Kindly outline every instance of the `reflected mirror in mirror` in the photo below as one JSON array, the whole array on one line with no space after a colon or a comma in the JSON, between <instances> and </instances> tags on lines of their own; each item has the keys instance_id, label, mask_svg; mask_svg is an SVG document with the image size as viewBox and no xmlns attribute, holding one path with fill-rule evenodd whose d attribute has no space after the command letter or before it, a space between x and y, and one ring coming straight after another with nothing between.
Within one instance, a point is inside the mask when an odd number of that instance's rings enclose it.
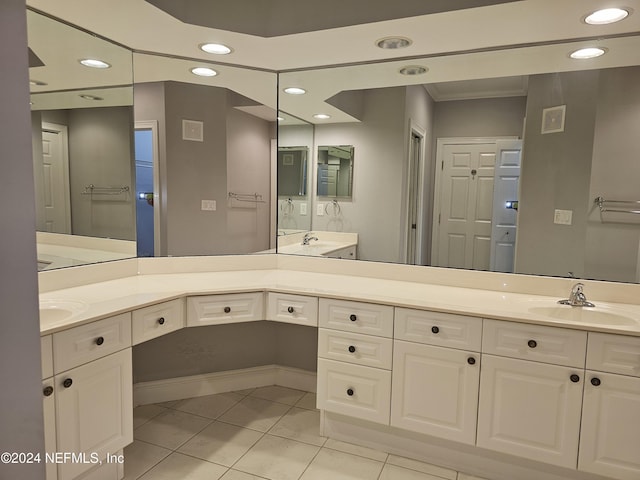
<instances>
[{"instance_id":1,"label":"reflected mirror in mirror","mask_svg":"<svg viewBox=\"0 0 640 480\"><path fill-rule=\"evenodd\" d=\"M132 257L136 255L136 236L134 202L135 177L133 169L133 145L132 140L133 118L132 62L129 50L30 10L27 14L28 28L34 174L36 201L38 256L39 269L49 269ZM108 68L90 68L79 62L87 59L103 61Z\"/></svg>"},{"instance_id":2,"label":"reflected mirror in mirror","mask_svg":"<svg viewBox=\"0 0 640 480\"><path fill-rule=\"evenodd\" d=\"M309 191L312 180L311 157L314 145L313 125L280 111L278 115L278 149L277 182L278 193L277 224L278 245L282 245L281 236L298 234L309 231L311 227L311 207Z\"/></svg>"},{"instance_id":3,"label":"reflected mirror in mirror","mask_svg":"<svg viewBox=\"0 0 640 480\"><path fill-rule=\"evenodd\" d=\"M352 196L352 183L354 163L354 147L350 145L336 145L334 146L318 146L317 162L317 195L320 197L338 197L349 200Z\"/></svg>"},{"instance_id":4,"label":"reflected mirror in mirror","mask_svg":"<svg viewBox=\"0 0 640 480\"><path fill-rule=\"evenodd\" d=\"M341 203L340 222L327 222L327 216L313 209L312 232L350 232L358 235L358 258L368 260L519 273L636 282L640 280L640 215L634 214L640 180L640 163L629 160L640 155L640 145L635 141L640 108L640 69L632 52L640 48L639 36L603 40L610 54L583 63L567 56L576 46L570 43L423 59L427 73L413 76L400 75L401 61L285 73L281 83L303 85L307 91L304 105L289 97L281 97L281 107L311 122L315 111L327 111L335 123L317 122L313 133L316 145L338 145L346 138L367 161L367 168L354 171L353 182L359 201ZM617 201L601 210L595 198Z\"/></svg>"}]
</instances>

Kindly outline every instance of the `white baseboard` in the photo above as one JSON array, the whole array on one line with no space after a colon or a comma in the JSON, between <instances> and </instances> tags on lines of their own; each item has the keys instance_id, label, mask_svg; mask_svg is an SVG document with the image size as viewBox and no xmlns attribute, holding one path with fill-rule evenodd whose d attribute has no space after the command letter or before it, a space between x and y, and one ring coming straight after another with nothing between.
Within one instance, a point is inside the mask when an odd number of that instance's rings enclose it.
<instances>
[{"instance_id":1,"label":"white baseboard","mask_svg":"<svg viewBox=\"0 0 640 480\"><path fill-rule=\"evenodd\" d=\"M310 392L316 392L316 373L300 369L275 365L267 365L251 368L159 380L134 384L134 406L163 402L259 387L273 385L277 385Z\"/></svg>"}]
</instances>

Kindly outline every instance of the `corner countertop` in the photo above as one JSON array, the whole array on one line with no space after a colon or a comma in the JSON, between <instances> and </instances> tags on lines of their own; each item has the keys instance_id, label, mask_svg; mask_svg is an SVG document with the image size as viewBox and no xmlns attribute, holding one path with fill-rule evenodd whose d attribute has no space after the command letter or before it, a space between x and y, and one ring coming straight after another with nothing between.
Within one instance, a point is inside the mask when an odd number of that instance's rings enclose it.
<instances>
[{"instance_id":1,"label":"corner countertop","mask_svg":"<svg viewBox=\"0 0 640 480\"><path fill-rule=\"evenodd\" d=\"M40 295L41 306L69 302L77 307L71 316L61 319L41 318L41 335L47 335L96 320L161 302L187 296L234 293L253 291L270 291L368 302L456 314L591 331L640 336L640 305L602 302L597 302L594 309L558 305L556 297L433 284L419 282L387 279L384 274L374 277L295 270L283 268L244 269L240 265L235 270L140 274L47 292Z\"/></svg>"}]
</instances>

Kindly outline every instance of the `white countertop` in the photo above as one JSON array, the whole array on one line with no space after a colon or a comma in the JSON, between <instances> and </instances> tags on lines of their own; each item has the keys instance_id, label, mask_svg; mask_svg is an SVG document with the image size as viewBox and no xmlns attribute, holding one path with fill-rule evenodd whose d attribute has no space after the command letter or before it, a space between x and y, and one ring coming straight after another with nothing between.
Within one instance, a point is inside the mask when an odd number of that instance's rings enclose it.
<instances>
[{"instance_id":1,"label":"white countertop","mask_svg":"<svg viewBox=\"0 0 640 480\"><path fill-rule=\"evenodd\" d=\"M49 334L92 321L152 304L185 296L256 291L274 291L333 298L349 299L443 312L584 330L640 336L640 305L596 302L596 308L562 306L557 304L558 297L506 292L358 276L271 268L267 269L182 273L158 273L142 274L52 291L40 295L41 305L53 305L70 301L76 303L75 313L68 318L54 319L41 318L41 335Z\"/></svg>"}]
</instances>

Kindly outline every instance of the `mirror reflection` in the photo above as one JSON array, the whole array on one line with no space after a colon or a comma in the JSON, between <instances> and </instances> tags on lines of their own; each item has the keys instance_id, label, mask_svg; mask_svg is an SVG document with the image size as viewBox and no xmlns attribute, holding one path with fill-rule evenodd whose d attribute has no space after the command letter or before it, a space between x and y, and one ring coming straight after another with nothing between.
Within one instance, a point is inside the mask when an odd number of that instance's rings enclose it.
<instances>
[{"instance_id":1,"label":"mirror reflection","mask_svg":"<svg viewBox=\"0 0 640 480\"><path fill-rule=\"evenodd\" d=\"M128 50L32 11L27 11L28 23L34 176L36 196L38 263L41 270L135 256L136 231L133 192L135 188L132 133L133 121L133 103L131 54ZM101 68L92 67L90 62L102 61Z\"/></svg>"},{"instance_id":2,"label":"mirror reflection","mask_svg":"<svg viewBox=\"0 0 640 480\"><path fill-rule=\"evenodd\" d=\"M352 184L354 157L354 147L350 145L337 145L335 146L319 146L317 156L317 195L320 197L341 197L346 199L350 199L352 195Z\"/></svg>"},{"instance_id":3,"label":"mirror reflection","mask_svg":"<svg viewBox=\"0 0 640 480\"><path fill-rule=\"evenodd\" d=\"M490 63L495 71L478 80L466 78L473 69L455 70L453 63L477 64L480 76L483 72L482 62L495 51L475 60L470 53L447 59L450 72L459 71L452 81L436 81L441 73L436 67L442 58L425 59L430 73L407 77L398 74L398 63L336 68L284 74L281 83L301 85L323 105L309 101L296 106L297 98L281 96L282 106L304 118L313 118L313 111L327 111L332 120L315 122L314 137L317 145L353 144L362 159L352 178L358 202L339 202L340 214L331 220L314 207L311 230L314 236L338 232L358 234L357 255L360 259L449 267L633 282L639 281L640 217L632 212L640 179L640 165L632 161L640 152L632 131L638 128L640 69L632 57L617 56L585 63L571 62L563 72L550 72L534 61L525 74L512 75L512 66ZM595 200L599 196L627 205L629 212L602 212ZM639 39L632 37L612 41L629 53ZM569 45L555 45L547 50L571 50ZM522 55L534 55L521 49Z\"/></svg>"}]
</instances>

